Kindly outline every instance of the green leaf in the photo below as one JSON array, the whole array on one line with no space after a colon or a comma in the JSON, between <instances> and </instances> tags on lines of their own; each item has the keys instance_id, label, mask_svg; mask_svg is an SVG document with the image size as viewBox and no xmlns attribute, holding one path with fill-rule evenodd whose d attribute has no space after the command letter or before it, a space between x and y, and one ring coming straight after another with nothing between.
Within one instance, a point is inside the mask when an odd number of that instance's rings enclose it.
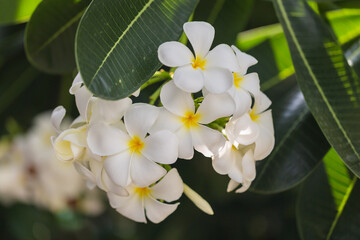
<instances>
[{"instance_id":1,"label":"green leaf","mask_svg":"<svg viewBox=\"0 0 360 240\"><path fill-rule=\"evenodd\" d=\"M197 0L135 0L131 1L123 0L93 0L80 22L76 39L76 57L77 65L86 85L96 96L108 99L118 99L126 97L135 91L152 76L161 65L157 57L157 49L161 43L172 40L178 40L182 32L182 26L189 18L197 4Z\"/></svg>"},{"instance_id":2,"label":"green leaf","mask_svg":"<svg viewBox=\"0 0 360 240\"><path fill-rule=\"evenodd\" d=\"M360 221L360 208L359 204L360 198L360 187L356 177L349 173L346 167L334 149L331 149L325 157L323 162L304 183L301 188L299 193L297 205L297 218L298 228L301 238L305 240L310 239L316 240L331 239L360 239L359 223Z\"/></svg>"},{"instance_id":3,"label":"green leaf","mask_svg":"<svg viewBox=\"0 0 360 240\"><path fill-rule=\"evenodd\" d=\"M222 43L230 44L234 44L236 39L237 33L241 31L247 24L248 20L251 15L254 4L254 0L201 0L196 10L194 16L194 21L206 21L213 25L216 31L213 46Z\"/></svg>"},{"instance_id":4,"label":"green leaf","mask_svg":"<svg viewBox=\"0 0 360 240\"><path fill-rule=\"evenodd\" d=\"M74 50L76 30L81 17L89 4L90 4L91 0L64 0L60 1L56 0L44 0L37 8L33 14L26 28L25 41L25 48L29 61L40 70L51 73L65 73L72 72L76 67Z\"/></svg>"},{"instance_id":5,"label":"green leaf","mask_svg":"<svg viewBox=\"0 0 360 240\"><path fill-rule=\"evenodd\" d=\"M357 123L360 118L360 91L358 79L349 67L341 49L336 40L333 34L319 16L315 14L307 4L302 0L293 0L289 1L279 0L274 0L273 2L286 36L290 48L298 82L307 103L311 111L323 132L329 142L339 154L348 166L356 175L360 176L360 125Z\"/></svg>"},{"instance_id":6,"label":"green leaf","mask_svg":"<svg viewBox=\"0 0 360 240\"><path fill-rule=\"evenodd\" d=\"M0 0L0 25L11 24L20 23L28 21L31 15L38 5L42 0Z\"/></svg>"}]
</instances>

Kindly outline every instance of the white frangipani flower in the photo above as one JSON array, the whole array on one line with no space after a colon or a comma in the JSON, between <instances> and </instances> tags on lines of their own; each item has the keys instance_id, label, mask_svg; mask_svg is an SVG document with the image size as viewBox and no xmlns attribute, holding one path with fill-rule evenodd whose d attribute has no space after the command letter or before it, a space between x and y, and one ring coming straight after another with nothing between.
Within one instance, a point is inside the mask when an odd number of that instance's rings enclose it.
<instances>
[{"instance_id":1,"label":"white frangipani flower","mask_svg":"<svg viewBox=\"0 0 360 240\"><path fill-rule=\"evenodd\" d=\"M161 200L171 202L178 200L181 196L183 192L183 183L181 178L176 169L171 169L159 182L151 186L141 187L131 184L126 188L129 193L129 196L123 197L109 193L108 194L110 205L118 211L122 215L137 222L142 222L146 223L145 212L148 219L154 223L158 223L162 221L172 213L175 211L179 203L169 204L158 200Z\"/></svg>"},{"instance_id":2,"label":"white frangipani flower","mask_svg":"<svg viewBox=\"0 0 360 240\"><path fill-rule=\"evenodd\" d=\"M229 94L233 97L236 105L236 109L233 117L238 117L244 114L250 109L252 101L251 96L257 97L260 93L260 83L259 78L257 73L246 74L249 67L256 64L257 60L253 57L247 54L242 52L236 47L232 45L232 47L235 52L239 66L241 72L233 72L233 86L228 90Z\"/></svg>"},{"instance_id":3,"label":"white frangipani flower","mask_svg":"<svg viewBox=\"0 0 360 240\"><path fill-rule=\"evenodd\" d=\"M219 153L212 158L213 167L217 173L225 175L226 174L230 177L231 183L236 182L237 184L235 187L241 183L242 187L235 191L238 193L244 192L249 188L251 183L254 179L256 175L255 163L253 145L247 146L238 145L236 148L231 142L227 141L223 148L219 152ZM232 184L229 183L228 191L231 191L235 188L231 188Z\"/></svg>"},{"instance_id":4,"label":"white frangipani flower","mask_svg":"<svg viewBox=\"0 0 360 240\"><path fill-rule=\"evenodd\" d=\"M210 123L219 118L229 116L234 112L234 103L232 99L227 93L221 94L208 94L204 99L197 111L195 113L195 105L190 93L183 92L175 86L174 82L170 81L161 88L160 98L164 107L160 113L157 121L151 131L157 131L161 129L167 129L175 133L179 140L179 157L185 159L192 159L194 152L194 148L205 156L210 157L215 154L224 143L225 139L221 132L220 132L203 125Z\"/></svg>"},{"instance_id":5,"label":"white frangipani flower","mask_svg":"<svg viewBox=\"0 0 360 240\"><path fill-rule=\"evenodd\" d=\"M126 112L124 116L125 130L120 126L114 126L99 122L94 124L89 127L87 141L89 148L94 154L105 157L104 163L104 167L107 173L114 183L124 187L128 185L132 182L139 187L143 187L155 182L166 174L166 170L156 163L165 164L172 164L178 159L178 141L176 136L171 132L167 130L162 130L154 132L147 136L150 129L158 117L159 109L153 106L146 104L138 103L131 106Z\"/></svg>"},{"instance_id":6,"label":"white frangipani flower","mask_svg":"<svg viewBox=\"0 0 360 240\"><path fill-rule=\"evenodd\" d=\"M193 54L186 46L178 42L173 41L164 43L159 46L158 53L159 60L165 65L171 67L179 67L175 70L173 79L176 86L184 91L192 93L200 91L204 86L210 93L222 93L228 90L232 85L233 79L232 72L240 72L240 69L233 51L227 44L220 44L210 51L209 51L213 41L215 32L214 28L209 23L203 22L189 22L184 24L184 31L195 52L195 57Z\"/></svg>"},{"instance_id":7,"label":"white frangipani flower","mask_svg":"<svg viewBox=\"0 0 360 240\"><path fill-rule=\"evenodd\" d=\"M226 125L225 132L229 140L235 145L241 144L242 145L249 145L255 142L254 152L254 156L255 160L261 160L268 156L272 150L274 146L275 141L274 136L274 130L272 117L271 110L266 110L271 104L271 102L266 95L261 92L255 99L254 106L249 112L244 114L240 117L236 118L232 117Z\"/></svg>"}]
</instances>

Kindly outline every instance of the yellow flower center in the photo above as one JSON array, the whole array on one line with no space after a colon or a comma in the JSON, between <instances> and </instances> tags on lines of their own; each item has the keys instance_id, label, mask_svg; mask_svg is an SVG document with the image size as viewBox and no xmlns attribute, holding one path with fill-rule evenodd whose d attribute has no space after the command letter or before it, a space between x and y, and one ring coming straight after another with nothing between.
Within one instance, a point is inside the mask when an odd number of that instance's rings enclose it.
<instances>
[{"instance_id":1,"label":"yellow flower center","mask_svg":"<svg viewBox=\"0 0 360 240\"><path fill-rule=\"evenodd\" d=\"M139 137L135 136L128 142L128 145L130 149L131 153L137 153L139 154L144 147L144 144Z\"/></svg>"},{"instance_id":2,"label":"yellow flower center","mask_svg":"<svg viewBox=\"0 0 360 240\"><path fill-rule=\"evenodd\" d=\"M182 123L186 126L186 128L196 127L198 125L197 121L198 122L200 118L199 114L194 114L194 113L190 111L185 113L185 117L182 117L181 119Z\"/></svg>"},{"instance_id":3,"label":"yellow flower center","mask_svg":"<svg viewBox=\"0 0 360 240\"><path fill-rule=\"evenodd\" d=\"M194 59L192 60L193 64L192 62L192 67L195 69L199 68L203 70L205 69L206 61L206 60L201 58L197 56L196 59Z\"/></svg>"},{"instance_id":4,"label":"yellow flower center","mask_svg":"<svg viewBox=\"0 0 360 240\"><path fill-rule=\"evenodd\" d=\"M240 88L241 81L243 80L243 77L241 76L237 73L233 73L234 80L234 84L236 88Z\"/></svg>"},{"instance_id":5,"label":"yellow flower center","mask_svg":"<svg viewBox=\"0 0 360 240\"><path fill-rule=\"evenodd\" d=\"M134 190L134 192L140 196L142 199L142 197L146 197L149 196L152 190L150 188L146 187L136 187Z\"/></svg>"},{"instance_id":6,"label":"yellow flower center","mask_svg":"<svg viewBox=\"0 0 360 240\"><path fill-rule=\"evenodd\" d=\"M256 122L258 120L259 116L260 115L255 114L255 108L253 108L250 112L249 114L251 119L252 119L252 121Z\"/></svg>"}]
</instances>

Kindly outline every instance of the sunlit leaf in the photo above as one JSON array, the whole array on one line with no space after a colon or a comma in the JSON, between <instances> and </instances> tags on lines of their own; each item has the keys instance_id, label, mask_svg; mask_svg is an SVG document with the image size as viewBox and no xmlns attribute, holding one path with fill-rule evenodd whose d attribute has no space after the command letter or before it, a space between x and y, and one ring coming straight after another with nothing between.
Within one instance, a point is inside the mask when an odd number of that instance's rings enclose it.
<instances>
[{"instance_id":1,"label":"sunlit leaf","mask_svg":"<svg viewBox=\"0 0 360 240\"><path fill-rule=\"evenodd\" d=\"M31 15L36 8L37 6L42 0L0 0L0 25L11 24L20 23L28 21Z\"/></svg>"},{"instance_id":2,"label":"sunlit leaf","mask_svg":"<svg viewBox=\"0 0 360 240\"><path fill-rule=\"evenodd\" d=\"M346 60L340 47L335 39L333 34L319 16L313 12L309 6L302 0L282 1L284 0L273 0L274 4L280 20L284 29L287 40L289 44L298 82L307 103L311 111L327 139L339 154L348 166L355 174L360 175L360 125L357 123L360 118L360 94L359 81L348 65Z\"/></svg>"},{"instance_id":3,"label":"sunlit leaf","mask_svg":"<svg viewBox=\"0 0 360 240\"><path fill-rule=\"evenodd\" d=\"M329 239L360 239L359 223L360 221L360 209L359 205L360 197L360 187L356 177L351 174L335 151L332 148L324 158L323 164L320 165L303 184L299 193L297 207L297 217L298 227L301 238L305 240L310 239L318 240Z\"/></svg>"},{"instance_id":4,"label":"sunlit leaf","mask_svg":"<svg viewBox=\"0 0 360 240\"><path fill-rule=\"evenodd\" d=\"M46 72L57 73L71 72L76 68L74 50L76 30L81 17L89 4L92 0L80 0L76 1L72 0L64 0L60 1L56 0L44 0L35 11L27 25L25 39L25 45L27 56L30 62L39 69Z\"/></svg>"},{"instance_id":5,"label":"sunlit leaf","mask_svg":"<svg viewBox=\"0 0 360 240\"><path fill-rule=\"evenodd\" d=\"M81 21L78 29L76 41L76 56L77 64L86 85L94 94L100 97L108 99L117 99L125 97L129 95L136 90L153 75L156 70L161 66L157 56L157 50L159 45L165 41L178 40L182 32L183 25L189 18L197 3L197 0L135 0L131 1L123 0L93 0Z\"/></svg>"}]
</instances>

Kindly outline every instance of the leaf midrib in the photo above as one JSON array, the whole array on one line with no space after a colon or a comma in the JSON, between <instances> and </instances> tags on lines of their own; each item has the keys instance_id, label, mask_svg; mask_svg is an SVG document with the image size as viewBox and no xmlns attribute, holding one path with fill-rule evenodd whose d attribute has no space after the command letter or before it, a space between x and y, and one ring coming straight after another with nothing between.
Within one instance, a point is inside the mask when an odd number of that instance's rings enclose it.
<instances>
[{"instance_id":1,"label":"leaf midrib","mask_svg":"<svg viewBox=\"0 0 360 240\"><path fill-rule=\"evenodd\" d=\"M107 60L108 58L120 42L124 36L130 29L133 25L140 17L146 10L155 0L149 0L139 12L124 31L119 37L118 39L110 50L105 57L100 65L92 78L89 82L88 86L91 86L92 83L99 72Z\"/></svg>"},{"instance_id":2,"label":"leaf midrib","mask_svg":"<svg viewBox=\"0 0 360 240\"><path fill-rule=\"evenodd\" d=\"M311 68L301 48L299 43L296 38L287 14L284 8L283 1L281 0L276 0L285 22L286 26L287 27L296 47L299 52L300 56L303 60L304 64L310 75L323 100L340 130L344 136L346 140L357 157L359 160L360 158L360 157L348 136L342 125L336 115L333 109L327 99Z\"/></svg>"}]
</instances>

